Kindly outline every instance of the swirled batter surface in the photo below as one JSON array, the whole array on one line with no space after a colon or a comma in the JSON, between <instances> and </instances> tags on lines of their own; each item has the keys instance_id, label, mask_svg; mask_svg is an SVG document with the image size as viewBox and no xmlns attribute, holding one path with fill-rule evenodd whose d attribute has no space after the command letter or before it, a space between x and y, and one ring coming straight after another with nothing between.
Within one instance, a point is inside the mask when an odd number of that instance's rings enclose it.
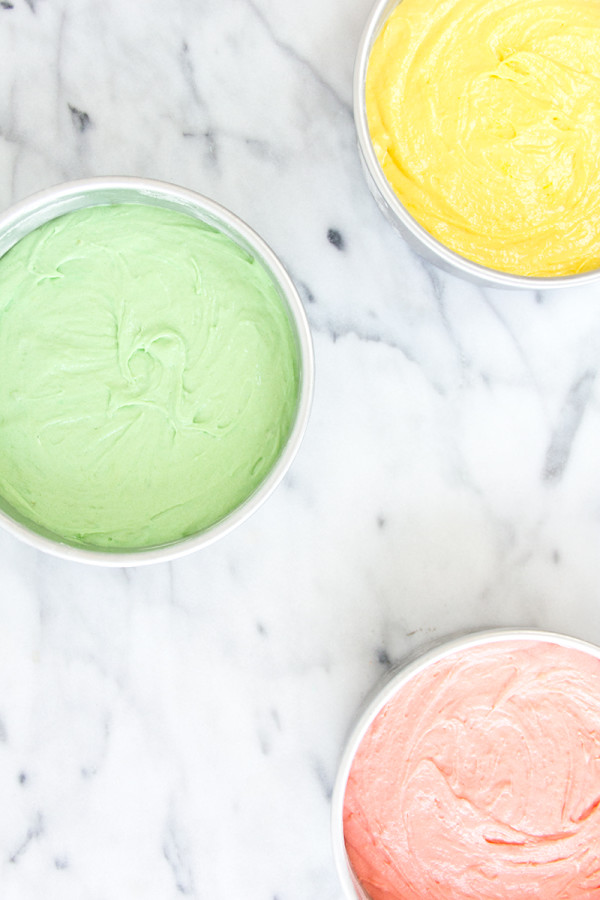
<instances>
[{"instance_id":1,"label":"swirled batter surface","mask_svg":"<svg viewBox=\"0 0 600 900\"><path fill-rule=\"evenodd\" d=\"M0 495L4 507L67 541L102 548L139 548L167 543L206 529L244 501L268 475L290 432L298 399L299 364L294 333L278 292L265 268L224 234L180 212L139 204L92 207L65 215L35 230L0 258Z\"/></svg>"},{"instance_id":2,"label":"swirled batter surface","mask_svg":"<svg viewBox=\"0 0 600 900\"><path fill-rule=\"evenodd\" d=\"M391 14L371 50L366 86L367 117L374 148L385 174L404 206L434 237L464 257L497 270L526 275L549 276L579 273L600 265L600 1L591 0L402 0Z\"/></svg>"},{"instance_id":3,"label":"swirled batter surface","mask_svg":"<svg viewBox=\"0 0 600 900\"><path fill-rule=\"evenodd\" d=\"M407 682L376 717L356 753L345 795L344 827L347 850L353 869L373 900L552 900L591 900L600 896L600 661L586 653L545 642L502 642L468 649L434 663Z\"/></svg>"}]
</instances>

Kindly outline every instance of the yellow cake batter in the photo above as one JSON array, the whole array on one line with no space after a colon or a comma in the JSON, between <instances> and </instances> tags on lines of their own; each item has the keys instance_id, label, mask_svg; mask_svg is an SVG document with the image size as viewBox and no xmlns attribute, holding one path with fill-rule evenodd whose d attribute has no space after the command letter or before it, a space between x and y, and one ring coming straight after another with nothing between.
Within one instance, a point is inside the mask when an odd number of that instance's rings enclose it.
<instances>
[{"instance_id":1,"label":"yellow cake batter","mask_svg":"<svg viewBox=\"0 0 600 900\"><path fill-rule=\"evenodd\" d=\"M600 266L600 0L402 0L387 20L371 51L366 84L367 117L374 147L385 174L404 206L432 235L462 256L497 270L526 275L551 276L583 272Z\"/></svg>"}]
</instances>

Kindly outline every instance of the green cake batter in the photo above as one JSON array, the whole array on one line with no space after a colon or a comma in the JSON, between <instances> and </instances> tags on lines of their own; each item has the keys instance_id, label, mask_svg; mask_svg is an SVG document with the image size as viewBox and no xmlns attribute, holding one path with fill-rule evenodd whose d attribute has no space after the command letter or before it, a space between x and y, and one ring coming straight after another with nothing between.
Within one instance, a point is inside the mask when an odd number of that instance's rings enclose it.
<instances>
[{"instance_id":1,"label":"green cake batter","mask_svg":"<svg viewBox=\"0 0 600 900\"><path fill-rule=\"evenodd\" d=\"M299 362L294 332L280 296L265 268L226 236L187 215L139 203L80 209L45 224L20 241L0 259L0 495L4 509L70 543L98 548L133 549L164 544L207 529L243 502L268 475L288 438L298 402Z\"/></svg>"}]
</instances>

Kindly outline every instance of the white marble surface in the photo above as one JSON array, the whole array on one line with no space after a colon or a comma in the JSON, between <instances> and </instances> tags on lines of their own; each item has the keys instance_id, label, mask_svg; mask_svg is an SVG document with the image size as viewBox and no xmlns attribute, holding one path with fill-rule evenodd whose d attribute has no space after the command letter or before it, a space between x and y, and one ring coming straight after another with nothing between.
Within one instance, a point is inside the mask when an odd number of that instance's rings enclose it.
<instances>
[{"instance_id":1,"label":"white marble surface","mask_svg":"<svg viewBox=\"0 0 600 900\"><path fill-rule=\"evenodd\" d=\"M419 261L384 221L361 178L350 108L353 56L371 0L283 2L278 0L4 0L0 5L0 207L59 181L99 174L138 174L180 183L226 204L262 234L286 264L302 295L313 331L317 369L314 409L303 446L286 480L260 511L221 543L170 564L129 570L90 568L46 556L0 534L0 897L4 900L167 900L178 897L257 900L329 900L340 896L329 839L329 800L344 737L365 694L407 651L456 631L494 625L537 626L600 641L600 384L600 286L538 295L478 289ZM327 239L330 229L340 233L341 248Z\"/></svg>"}]
</instances>

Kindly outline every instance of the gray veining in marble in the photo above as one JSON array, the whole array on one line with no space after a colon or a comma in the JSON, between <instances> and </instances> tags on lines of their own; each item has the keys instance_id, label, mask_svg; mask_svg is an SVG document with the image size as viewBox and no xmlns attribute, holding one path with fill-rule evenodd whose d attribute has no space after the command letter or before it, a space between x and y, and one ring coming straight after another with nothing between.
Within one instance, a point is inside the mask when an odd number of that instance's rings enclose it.
<instances>
[{"instance_id":1,"label":"gray veining in marble","mask_svg":"<svg viewBox=\"0 0 600 900\"><path fill-rule=\"evenodd\" d=\"M537 626L600 641L600 483L597 466L600 453L600 287L542 294L481 290L419 260L383 219L364 182L356 150L351 108L352 65L370 0L288 3L271 0L130 0L12 0L0 4L0 207L62 180L102 174L136 174L171 181L214 197L258 230L286 264L303 298L314 336L317 370L314 408L305 441L289 475L263 508L236 532L201 553L147 569L103 570L52 559L0 533L0 897L4 900L165 900L178 897L259 900L339 900L340 891L329 848L329 803L342 743L363 698L383 674L409 651L458 631L498 625Z\"/></svg>"}]
</instances>

